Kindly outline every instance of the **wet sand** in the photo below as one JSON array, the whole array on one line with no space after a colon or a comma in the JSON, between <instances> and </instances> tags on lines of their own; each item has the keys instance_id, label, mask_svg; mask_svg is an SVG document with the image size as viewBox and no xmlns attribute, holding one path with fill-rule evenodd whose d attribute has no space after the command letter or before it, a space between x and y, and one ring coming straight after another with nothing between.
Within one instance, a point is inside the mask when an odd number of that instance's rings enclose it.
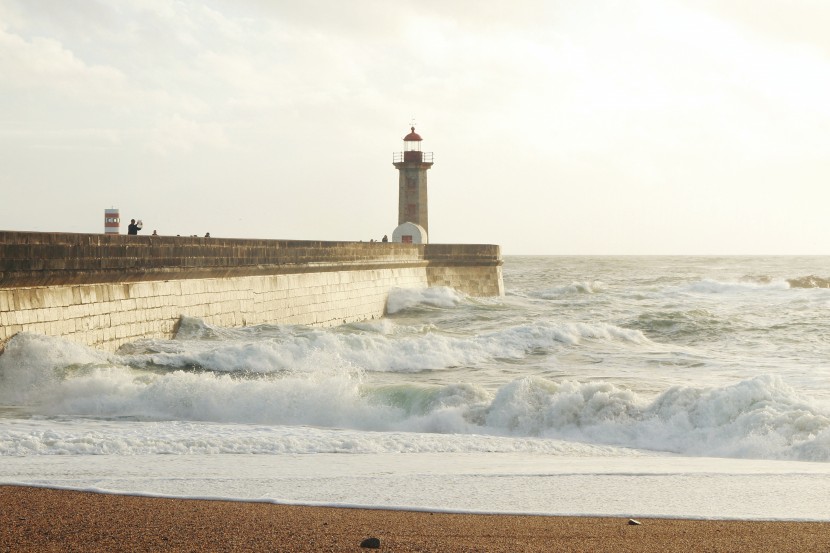
<instances>
[{"instance_id":1,"label":"wet sand","mask_svg":"<svg viewBox=\"0 0 830 553\"><path fill-rule=\"evenodd\" d=\"M385 551L392 552L647 552L791 552L830 551L830 523L718 521L661 519L638 519L642 525L631 525L626 518L444 514L402 511L274 505L265 503L153 498L0 485L0 553L64 551L92 552L225 551L311 552ZM379 539L380 549L361 548L362 541L371 537Z\"/></svg>"}]
</instances>

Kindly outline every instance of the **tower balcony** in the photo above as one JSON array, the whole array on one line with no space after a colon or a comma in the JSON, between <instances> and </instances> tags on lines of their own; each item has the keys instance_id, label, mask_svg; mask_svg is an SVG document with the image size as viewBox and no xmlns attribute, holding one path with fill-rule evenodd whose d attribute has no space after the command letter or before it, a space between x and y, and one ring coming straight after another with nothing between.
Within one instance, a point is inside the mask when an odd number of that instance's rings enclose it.
<instances>
[{"instance_id":1,"label":"tower balcony","mask_svg":"<svg viewBox=\"0 0 830 553\"><path fill-rule=\"evenodd\" d=\"M433 152L409 151L399 152L393 153L393 163L407 163L411 162L418 163L426 163L433 164Z\"/></svg>"}]
</instances>

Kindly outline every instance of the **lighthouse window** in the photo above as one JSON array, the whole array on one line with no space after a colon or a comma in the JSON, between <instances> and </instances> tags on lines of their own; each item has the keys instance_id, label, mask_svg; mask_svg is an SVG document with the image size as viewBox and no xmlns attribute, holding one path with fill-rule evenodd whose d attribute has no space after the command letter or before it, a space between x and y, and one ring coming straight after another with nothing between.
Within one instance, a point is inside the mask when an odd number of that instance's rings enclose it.
<instances>
[{"instance_id":1,"label":"lighthouse window","mask_svg":"<svg viewBox=\"0 0 830 553\"><path fill-rule=\"evenodd\" d=\"M415 188L416 186L416 178L414 177L407 177L406 179L406 183L408 188Z\"/></svg>"}]
</instances>

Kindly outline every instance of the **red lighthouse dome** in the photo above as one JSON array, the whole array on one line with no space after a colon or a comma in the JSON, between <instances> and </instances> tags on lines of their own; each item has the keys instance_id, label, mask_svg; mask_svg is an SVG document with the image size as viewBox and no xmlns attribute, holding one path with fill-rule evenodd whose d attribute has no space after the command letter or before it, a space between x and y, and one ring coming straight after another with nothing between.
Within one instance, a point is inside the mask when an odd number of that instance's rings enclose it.
<instances>
[{"instance_id":1,"label":"red lighthouse dome","mask_svg":"<svg viewBox=\"0 0 830 553\"><path fill-rule=\"evenodd\" d=\"M411 142L416 141L418 142L422 141L422 140L421 136L416 133L414 127L411 127L411 132L402 139L406 142Z\"/></svg>"}]
</instances>

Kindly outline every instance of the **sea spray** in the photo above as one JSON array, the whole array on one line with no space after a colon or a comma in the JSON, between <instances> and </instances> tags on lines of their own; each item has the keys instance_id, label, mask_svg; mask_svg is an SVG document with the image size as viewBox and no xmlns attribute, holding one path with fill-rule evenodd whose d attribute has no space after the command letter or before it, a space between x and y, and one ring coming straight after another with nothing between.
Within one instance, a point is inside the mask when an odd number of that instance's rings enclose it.
<instances>
[{"instance_id":1,"label":"sea spray","mask_svg":"<svg viewBox=\"0 0 830 553\"><path fill-rule=\"evenodd\" d=\"M444 333L419 326L404 326L394 323L350 325L334 329L312 329L304 327L285 327L263 330L252 336L239 335L225 340L144 340L122 350L125 363L135 366L148 366L232 372L322 372L328 370L360 370L374 372L410 372L451 369L460 366L478 366L499 359L521 359L541 349L556 351L579 345L584 341L603 342L622 347L651 346L650 341L641 331L604 323L577 323L539 321L508 326L474 336Z\"/></svg>"},{"instance_id":2,"label":"sea spray","mask_svg":"<svg viewBox=\"0 0 830 553\"><path fill-rule=\"evenodd\" d=\"M401 431L566 440L581 443L697 455L754 458L830 461L830 414L775 376L760 376L722 387L673 386L652 398L608 382L556 381L538 377L520 377L492 391L473 384L371 385L365 373L348 364L316 371L227 372L202 369L150 370L116 362L102 366L103 355L79 347L73 355L39 356L49 339L22 336L2 365L4 403L15 402L41 417L88 417L104 420L169 421L203 421L234 424L293 425L351 429L378 432ZM24 370L14 362L19 347L32 349Z\"/></svg>"},{"instance_id":3,"label":"sea spray","mask_svg":"<svg viewBox=\"0 0 830 553\"><path fill-rule=\"evenodd\" d=\"M406 289L398 288L390 291L386 309L388 314L395 314L406 310L410 310L418 308L422 309L432 307L453 307L464 301L465 296L452 288L444 287L432 287L424 289Z\"/></svg>"}]
</instances>

